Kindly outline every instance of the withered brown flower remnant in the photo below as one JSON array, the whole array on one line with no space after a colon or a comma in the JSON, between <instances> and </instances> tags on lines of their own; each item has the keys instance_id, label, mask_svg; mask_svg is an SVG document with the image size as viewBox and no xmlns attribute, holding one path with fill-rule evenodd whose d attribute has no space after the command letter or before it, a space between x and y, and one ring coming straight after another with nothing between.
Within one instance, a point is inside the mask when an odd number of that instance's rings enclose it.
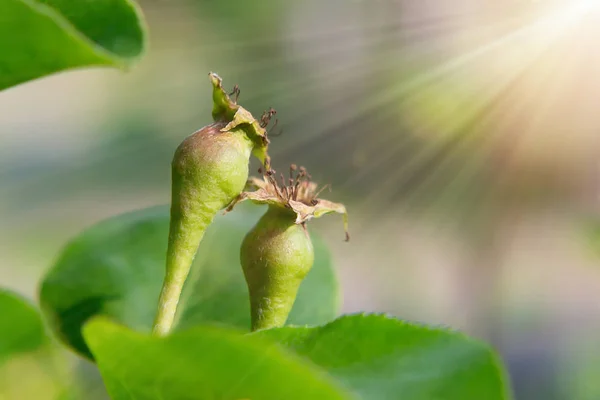
<instances>
[{"instance_id":1,"label":"withered brown flower remnant","mask_svg":"<svg viewBox=\"0 0 600 400\"><path fill-rule=\"evenodd\" d=\"M277 178L276 171L271 169L265 172L261 168L258 172L263 174L263 178L251 177L246 185L256 191L245 191L227 207L227 211L231 211L236 204L247 199L259 204L266 204L291 210L295 215L295 223L304 226L310 220L331 213L338 213L343 215L346 241L349 241L347 210L344 205L319 198L319 196L325 189L330 188L329 184L319 187L317 183L313 182L312 178L305 168L291 164L287 179L282 173Z\"/></svg>"}]
</instances>

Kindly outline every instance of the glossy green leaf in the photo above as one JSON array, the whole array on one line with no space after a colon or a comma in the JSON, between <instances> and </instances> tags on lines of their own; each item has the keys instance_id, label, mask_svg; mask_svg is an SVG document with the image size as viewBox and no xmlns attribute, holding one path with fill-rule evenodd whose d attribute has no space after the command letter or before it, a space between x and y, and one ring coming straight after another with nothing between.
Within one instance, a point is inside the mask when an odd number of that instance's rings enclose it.
<instances>
[{"instance_id":1,"label":"glossy green leaf","mask_svg":"<svg viewBox=\"0 0 600 400\"><path fill-rule=\"evenodd\" d=\"M250 399L271 400L317 399L321 400L348 399L343 389L337 386L328 376L295 355L285 352L280 346L272 344L225 329L213 327L197 327L161 338L135 332L102 318L92 320L84 327L84 335L94 355L112 400L218 400L237 400Z\"/></svg>"},{"instance_id":2,"label":"glossy green leaf","mask_svg":"<svg viewBox=\"0 0 600 400\"><path fill-rule=\"evenodd\" d=\"M46 338L40 314L29 302L17 295L5 290L0 290L0 363L14 355L34 351L48 343Z\"/></svg>"},{"instance_id":3,"label":"glossy green leaf","mask_svg":"<svg viewBox=\"0 0 600 400\"><path fill-rule=\"evenodd\" d=\"M110 66L124 68L133 63L143 52L145 45L145 26L140 12L131 0L104 0L84 1L62 0L1 0L0 8L0 90L34 79L64 70L87 66Z\"/></svg>"},{"instance_id":4,"label":"glossy green leaf","mask_svg":"<svg viewBox=\"0 0 600 400\"><path fill-rule=\"evenodd\" d=\"M155 314L164 272L169 220L168 207L156 207L119 216L100 223L80 235L67 246L42 282L40 293L42 309L49 319L53 328L64 341L79 352L89 355L81 334L81 328L86 320L95 315L106 315L136 330L149 331ZM176 318L176 330L207 322L217 322L249 330L250 320L248 293L239 261L240 246L243 238L266 209L248 203L226 215L218 215L207 231L185 286ZM328 251L320 240L313 236L315 247L315 265L300 288L299 294L289 319L290 324L321 324L329 321L337 315L339 304L337 283Z\"/></svg>"},{"instance_id":5,"label":"glossy green leaf","mask_svg":"<svg viewBox=\"0 0 600 400\"><path fill-rule=\"evenodd\" d=\"M301 327L286 327L258 332L253 335L278 341L298 354L304 356L328 372L342 384L367 400L433 400L504 400L510 398L504 380L504 373L494 352L488 347L461 334L447 330L412 324L381 315L353 315L342 317L324 326L311 328Z\"/></svg>"}]
</instances>

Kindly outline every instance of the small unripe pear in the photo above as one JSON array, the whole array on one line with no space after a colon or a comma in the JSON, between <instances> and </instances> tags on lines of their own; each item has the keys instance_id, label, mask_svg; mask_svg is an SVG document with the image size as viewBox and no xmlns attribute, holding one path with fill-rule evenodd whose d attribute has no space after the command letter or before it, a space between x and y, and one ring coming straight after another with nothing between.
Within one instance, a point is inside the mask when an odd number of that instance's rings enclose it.
<instances>
[{"instance_id":1,"label":"small unripe pear","mask_svg":"<svg viewBox=\"0 0 600 400\"><path fill-rule=\"evenodd\" d=\"M172 195L170 225L166 263L166 273L154 326L154 333L161 335L167 334L172 327L180 294L201 240L217 212L228 206L243 190L248 178L248 169L249 157L253 153L268 167L267 147L268 143L264 127L246 110L230 99L222 87L220 78L211 72L210 77L213 84L213 117L215 122L203 128L186 138L176 150L172 163Z\"/></svg>"},{"instance_id":2,"label":"small unripe pear","mask_svg":"<svg viewBox=\"0 0 600 400\"><path fill-rule=\"evenodd\" d=\"M268 210L246 236L241 246L240 257L242 267L249 291L251 311L251 327L252 331L283 326L286 321L295 301L300 285L313 266L314 258L314 249L305 223L309 220L333 212L343 214L347 241L347 215L345 207L341 204L331 202L317 198L318 194L317 185L310 181L310 177L302 167L297 175L296 168L292 165L288 184L282 176L280 186L274 178L274 170L267 171L263 180L252 178L249 183L258 189L252 192L245 192L227 209L230 210L238 202L248 199L259 204L269 204Z\"/></svg>"},{"instance_id":3,"label":"small unripe pear","mask_svg":"<svg viewBox=\"0 0 600 400\"><path fill-rule=\"evenodd\" d=\"M296 215L290 210L271 205L265 215L261 218L253 229L246 235L241 247L241 262L250 295L252 330L284 325L291 310L301 283L312 267L314 259L314 253L313 246L307 231L303 226L295 223Z\"/></svg>"}]
</instances>

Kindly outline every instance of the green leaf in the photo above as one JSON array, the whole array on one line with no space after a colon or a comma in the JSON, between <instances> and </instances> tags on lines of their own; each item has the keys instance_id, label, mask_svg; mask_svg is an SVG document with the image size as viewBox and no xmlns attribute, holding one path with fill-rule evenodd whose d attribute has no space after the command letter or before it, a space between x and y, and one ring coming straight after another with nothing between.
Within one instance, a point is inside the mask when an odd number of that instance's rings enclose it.
<instances>
[{"instance_id":1,"label":"green leaf","mask_svg":"<svg viewBox=\"0 0 600 400\"><path fill-rule=\"evenodd\" d=\"M138 333L99 317L85 325L84 335L94 355L112 400L149 400L153 399L186 400L198 399L205 400L240 400L245 399L276 400L313 399L328 400L350 398L328 376L304 361L275 345L225 329L213 327L198 327L161 338Z\"/></svg>"},{"instance_id":2,"label":"green leaf","mask_svg":"<svg viewBox=\"0 0 600 400\"><path fill-rule=\"evenodd\" d=\"M24 299L6 290L0 289L0 363L13 356L23 353L31 352L39 349L48 343L41 317L38 311Z\"/></svg>"},{"instance_id":3,"label":"green leaf","mask_svg":"<svg viewBox=\"0 0 600 400\"><path fill-rule=\"evenodd\" d=\"M87 66L110 66L124 68L130 65L143 53L145 46L145 25L140 11L131 0L104 0L84 1L62 0L1 0L0 5L0 84L0 90L34 79L64 70Z\"/></svg>"},{"instance_id":4,"label":"green leaf","mask_svg":"<svg viewBox=\"0 0 600 400\"><path fill-rule=\"evenodd\" d=\"M6 290L0 289L0 399L18 399L55 400L59 398L65 399L81 398L72 396L71 383L68 378L66 361L63 357L64 353L59 352L46 333L40 313L35 307L22 297Z\"/></svg>"},{"instance_id":5,"label":"green leaf","mask_svg":"<svg viewBox=\"0 0 600 400\"><path fill-rule=\"evenodd\" d=\"M439 399L448 400L501 400L510 398L504 381L504 374L493 351L488 347L461 334L443 329L436 329L409 323L381 315L352 315L342 317L322 327L286 327L257 332L253 335L277 341L310 360L327 371L342 384L359 394L363 399L374 400L382 399L425 400Z\"/></svg>"},{"instance_id":6,"label":"green leaf","mask_svg":"<svg viewBox=\"0 0 600 400\"><path fill-rule=\"evenodd\" d=\"M86 320L95 315L106 315L136 330L150 331L155 314L164 273L169 220L168 207L156 207L119 216L100 223L83 233L68 245L42 282L40 296L43 311L48 317L53 328L66 343L82 354L90 356L81 334L81 328ZM264 208L248 204L224 216L219 214L207 231L185 286L176 318L176 330L207 322L217 322L244 329L249 329L250 319L248 292L239 261L240 246L244 236L264 212ZM337 315L339 307L338 288L328 251L320 240L313 236L315 248L315 264L299 291L298 297L289 319L290 324L321 324L329 321Z\"/></svg>"}]
</instances>

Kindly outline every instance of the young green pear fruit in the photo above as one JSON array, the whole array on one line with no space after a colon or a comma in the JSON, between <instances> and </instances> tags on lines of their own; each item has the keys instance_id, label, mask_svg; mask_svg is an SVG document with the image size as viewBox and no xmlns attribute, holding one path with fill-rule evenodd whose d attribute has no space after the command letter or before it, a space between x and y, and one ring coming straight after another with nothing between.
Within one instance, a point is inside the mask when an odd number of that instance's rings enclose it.
<instances>
[{"instance_id":1,"label":"young green pear fruit","mask_svg":"<svg viewBox=\"0 0 600 400\"><path fill-rule=\"evenodd\" d=\"M257 191L242 193L228 209L229 211L238 202L248 199L258 204L268 204L268 210L243 240L240 254L241 264L249 291L251 314L251 330L256 330L284 326L294 303L301 283L313 266L314 258L313 246L306 227L307 221L332 212L343 214L347 241L349 240L347 225L347 213L344 205L317 198L319 191L304 168L298 169L292 164L288 184L281 176L281 185L276 181L273 169L267 171L262 179L252 178L249 182Z\"/></svg>"},{"instance_id":2,"label":"young green pear fruit","mask_svg":"<svg viewBox=\"0 0 600 400\"><path fill-rule=\"evenodd\" d=\"M210 77L213 87L213 123L197 131L185 139L176 150L172 163L172 198L165 277L153 330L156 335L164 335L169 332L173 324L180 295L202 237L218 211L228 206L243 191L248 178L248 168L249 158L252 152L269 169L269 159L267 152L268 142L266 128L270 118L275 113L272 109L265 113L259 122L245 109L237 104L238 87L233 88L236 97L233 101L222 87L222 79L217 75L211 72Z\"/></svg>"}]
</instances>

